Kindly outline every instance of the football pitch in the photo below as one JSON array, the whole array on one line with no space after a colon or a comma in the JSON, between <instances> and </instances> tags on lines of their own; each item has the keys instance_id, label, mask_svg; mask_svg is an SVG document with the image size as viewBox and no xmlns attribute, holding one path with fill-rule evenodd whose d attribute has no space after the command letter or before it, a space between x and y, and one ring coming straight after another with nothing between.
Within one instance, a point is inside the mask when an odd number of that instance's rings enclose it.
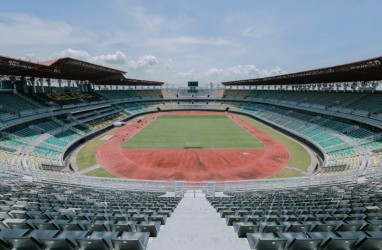
<instances>
[{"instance_id":1,"label":"football pitch","mask_svg":"<svg viewBox=\"0 0 382 250\"><path fill-rule=\"evenodd\" d=\"M263 144L236 123L224 115L161 115L154 120L129 140L123 144L123 148L180 148L190 147L213 148L262 148Z\"/></svg>"}]
</instances>

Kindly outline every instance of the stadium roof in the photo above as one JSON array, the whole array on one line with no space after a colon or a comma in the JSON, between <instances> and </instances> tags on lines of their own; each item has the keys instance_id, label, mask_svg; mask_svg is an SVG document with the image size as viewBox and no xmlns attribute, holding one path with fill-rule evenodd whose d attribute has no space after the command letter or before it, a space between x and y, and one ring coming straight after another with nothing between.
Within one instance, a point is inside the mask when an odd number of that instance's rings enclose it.
<instances>
[{"instance_id":1,"label":"stadium roof","mask_svg":"<svg viewBox=\"0 0 382 250\"><path fill-rule=\"evenodd\" d=\"M163 82L159 82L140 80L130 79L123 77L126 72L79 60L67 57L40 63L35 63L3 56L0 56L0 74L4 75L32 77L48 78L72 80L89 81L95 84L102 85L134 85L157 86L163 85Z\"/></svg>"},{"instance_id":2,"label":"stadium roof","mask_svg":"<svg viewBox=\"0 0 382 250\"><path fill-rule=\"evenodd\" d=\"M382 80L382 57L377 57L371 59L330 67L294 73L275 76L262 78L233 81L222 82L223 85L228 86L251 85L291 85L300 84L321 83L344 82L367 81Z\"/></svg>"}]
</instances>

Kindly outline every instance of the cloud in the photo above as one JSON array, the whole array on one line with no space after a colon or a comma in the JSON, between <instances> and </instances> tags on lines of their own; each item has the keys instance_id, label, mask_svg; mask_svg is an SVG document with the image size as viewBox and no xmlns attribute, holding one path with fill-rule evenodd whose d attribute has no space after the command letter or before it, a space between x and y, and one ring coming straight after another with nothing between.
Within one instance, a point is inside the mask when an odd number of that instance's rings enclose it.
<instances>
[{"instance_id":1,"label":"cloud","mask_svg":"<svg viewBox=\"0 0 382 250\"><path fill-rule=\"evenodd\" d=\"M141 57L136 61L129 61L129 67L132 69L144 69L156 65L158 61L156 57L151 55L147 55L142 57Z\"/></svg>"},{"instance_id":2,"label":"cloud","mask_svg":"<svg viewBox=\"0 0 382 250\"><path fill-rule=\"evenodd\" d=\"M210 68L205 70L197 71L193 70L186 72L180 72L176 74L176 78L184 80L185 79L192 79L205 82L217 82L234 80L245 79L258 78L271 76L283 74L288 73L279 67L276 67L272 69L261 69L254 65L238 65L222 69L220 68Z\"/></svg>"},{"instance_id":3,"label":"cloud","mask_svg":"<svg viewBox=\"0 0 382 250\"><path fill-rule=\"evenodd\" d=\"M102 64L119 65L125 65L128 60L126 54L120 51L118 51L113 54L109 54L97 56L93 57L94 60Z\"/></svg>"},{"instance_id":4,"label":"cloud","mask_svg":"<svg viewBox=\"0 0 382 250\"><path fill-rule=\"evenodd\" d=\"M227 45L231 45L234 43L228 39L212 37L203 37L181 36L175 36L177 37L172 37L160 38L151 40L144 44L145 45L151 45L149 46L157 45L164 46L183 45L209 45L216 46Z\"/></svg>"},{"instance_id":5,"label":"cloud","mask_svg":"<svg viewBox=\"0 0 382 250\"><path fill-rule=\"evenodd\" d=\"M148 69L158 63L158 59L152 55L147 55L140 57L136 59L131 59L124 53L120 51L114 52L116 53L93 56L89 53L85 51L72 49L70 48L65 50L64 50L57 53L53 54L53 58L70 57L89 62L106 66L113 67L117 67L123 70L130 70L143 71Z\"/></svg>"},{"instance_id":6,"label":"cloud","mask_svg":"<svg viewBox=\"0 0 382 250\"><path fill-rule=\"evenodd\" d=\"M27 14L17 13L0 12L0 35L1 33L0 45L39 45L41 46L46 45L69 44L88 41L88 38L82 33L76 31L73 27L66 23L61 21L55 21L38 18Z\"/></svg>"},{"instance_id":7,"label":"cloud","mask_svg":"<svg viewBox=\"0 0 382 250\"><path fill-rule=\"evenodd\" d=\"M69 57L85 61L89 61L93 62L94 60L90 54L88 52L80 50L77 50L69 48L69 49L64 50L57 53L53 54L53 58L56 59L64 57Z\"/></svg>"}]
</instances>

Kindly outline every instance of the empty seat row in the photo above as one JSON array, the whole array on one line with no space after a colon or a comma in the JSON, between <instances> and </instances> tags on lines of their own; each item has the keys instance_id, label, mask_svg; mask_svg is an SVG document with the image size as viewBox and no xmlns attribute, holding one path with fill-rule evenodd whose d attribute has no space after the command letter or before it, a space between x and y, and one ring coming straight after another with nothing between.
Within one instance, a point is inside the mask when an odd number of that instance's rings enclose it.
<instances>
[{"instance_id":1,"label":"empty seat row","mask_svg":"<svg viewBox=\"0 0 382 250\"><path fill-rule=\"evenodd\" d=\"M331 232L314 232L304 233L298 232L300 233L248 233L247 237L249 244L252 249L263 250L281 250L285 249L290 250L299 250L303 249L308 250L317 250L350 249L365 250L382 249L382 232L337 232L339 233Z\"/></svg>"}]
</instances>

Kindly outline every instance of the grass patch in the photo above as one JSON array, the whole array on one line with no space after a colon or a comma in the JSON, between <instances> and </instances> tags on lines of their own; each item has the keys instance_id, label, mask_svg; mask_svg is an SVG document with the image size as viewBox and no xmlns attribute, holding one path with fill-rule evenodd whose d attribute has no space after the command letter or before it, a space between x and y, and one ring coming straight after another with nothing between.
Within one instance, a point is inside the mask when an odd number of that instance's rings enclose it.
<instances>
[{"instance_id":1,"label":"grass patch","mask_svg":"<svg viewBox=\"0 0 382 250\"><path fill-rule=\"evenodd\" d=\"M103 168L99 168L94 170L93 170L86 173L84 174L87 176L89 176L104 177L109 178L119 178L115 176L108 172L104 169Z\"/></svg>"},{"instance_id":2,"label":"grass patch","mask_svg":"<svg viewBox=\"0 0 382 250\"><path fill-rule=\"evenodd\" d=\"M196 143L200 143L202 148L262 148L263 144L239 125L224 115L161 115L145 127L137 134L129 140L123 144L123 148L184 148L186 142Z\"/></svg>"},{"instance_id":3,"label":"grass patch","mask_svg":"<svg viewBox=\"0 0 382 250\"><path fill-rule=\"evenodd\" d=\"M272 137L278 140L288 148L290 155L290 160L288 164L289 165L304 171L306 171L310 164L311 160L309 153L297 142L279 132L272 128L249 117L240 114L240 117L249 122L258 128ZM296 172L300 174L299 177L302 173ZM274 177L277 178L282 178L280 177ZM291 177L293 176L288 176Z\"/></svg>"},{"instance_id":4,"label":"grass patch","mask_svg":"<svg viewBox=\"0 0 382 250\"><path fill-rule=\"evenodd\" d=\"M284 168L283 170L276 174L270 177L271 178L284 178L299 177L303 176L303 174L295 170L291 169Z\"/></svg>"},{"instance_id":5,"label":"grass patch","mask_svg":"<svg viewBox=\"0 0 382 250\"><path fill-rule=\"evenodd\" d=\"M92 166L97 164L96 158L96 154L94 150L101 144L105 141L95 140L94 140L89 142L78 152L76 162L78 169L81 170Z\"/></svg>"}]
</instances>

